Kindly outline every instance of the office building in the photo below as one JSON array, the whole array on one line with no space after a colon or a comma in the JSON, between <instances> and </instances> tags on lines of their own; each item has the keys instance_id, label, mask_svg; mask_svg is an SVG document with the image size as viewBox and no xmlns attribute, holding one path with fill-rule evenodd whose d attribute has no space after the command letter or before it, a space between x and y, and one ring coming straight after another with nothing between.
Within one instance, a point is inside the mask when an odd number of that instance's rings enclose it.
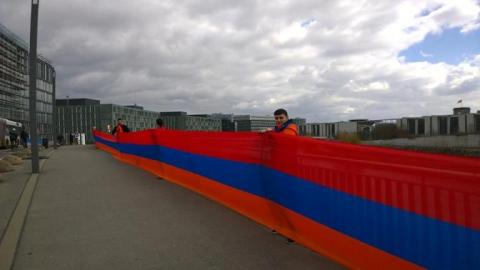
<instances>
[{"instance_id":1,"label":"office building","mask_svg":"<svg viewBox=\"0 0 480 270\"><path fill-rule=\"evenodd\" d=\"M343 133L360 134L364 137L368 137L368 134L372 131L375 121L364 119L355 119L348 121L337 122L323 123L307 123L299 126L300 128L300 135L304 136L308 136L322 138L335 138L338 134Z\"/></svg>"},{"instance_id":2,"label":"office building","mask_svg":"<svg viewBox=\"0 0 480 270\"><path fill-rule=\"evenodd\" d=\"M294 123L299 127L306 124L306 119L304 118L300 118L296 117L298 118L291 118L291 119L293 122Z\"/></svg>"},{"instance_id":3,"label":"office building","mask_svg":"<svg viewBox=\"0 0 480 270\"><path fill-rule=\"evenodd\" d=\"M93 143L93 136L92 131L95 127L101 130L100 119L100 101L91 99L58 99L56 102L56 114L57 132L56 137L62 135L66 143L70 143L70 134L83 133L86 135L86 143Z\"/></svg>"},{"instance_id":4,"label":"office building","mask_svg":"<svg viewBox=\"0 0 480 270\"><path fill-rule=\"evenodd\" d=\"M480 133L480 113L471 113L468 107L453 108L453 114L449 115L437 115L417 117L406 117L397 120L397 127L408 132L411 136L427 136L448 135L471 134Z\"/></svg>"},{"instance_id":5,"label":"office building","mask_svg":"<svg viewBox=\"0 0 480 270\"><path fill-rule=\"evenodd\" d=\"M473 114L468 107L453 108L453 114L449 115L436 115L416 117L405 117L398 119L388 119L378 120L356 119L347 122L315 123L307 123L300 126L300 134L304 136L308 136L326 138L335 138L338 134L343 133L358 134L364 139L375 139L381 127L383 133L393 133L390 137L416 137L429 136L452 135L457 135L480 134L480 110Z\"/></svg>"},{"instance_id":6,"label":"office building","mask_svg":"<svg viewBox=\"0 0 480 270\"><path fill-rule=\"evenodd\" d=\"M0 118L4 118L21 123L26 127L27 132L30 126L29 119L29 63L28 59L29 53L29 48L28 44L0 23ZM52 124L53 102L55 94L55 71L50 61L39 55L37 59L37 78L36 82L37 90L37 126L39 139L46 138L52 139L54 134Z\"/></svg>"},{"instance_id":7,"label":"office building","mask_svg":"<svg viewBox=\"0 0 480 270\"><path fill-rule=\"evenodd\" d=\"M193 130L216 131L222 131L222 122L220 119L216 119L212 118L208 115L187 115L187 113L182 111L174 111L172 112L161 112L160 117L163 121L165 127L169 129L180 130Z\"/></svg>"},{"instance_id":8,"label":"office building","mask_svg":"<svg viewBox=\"0 0 480 270\"><path fill-rule=\"evenodd\" d=\"M215 113L210 115L210 118L214 119L218 119L221 120L221 126L222 126L221 130L223 131L227 131L232 132L237 131L237 124L234 120L233 117L235 116L232 114L225 114L219 113Z\"/></svg>"},{"instance_id":9,"label":"office building","mask_svg":"<svg viewBox=\"0 0 480 270\"><path fill-rule=\"evenodd\" d=\"M160 116L159 112L146 110L142 107L137 105L127 106L118 105L114 104L101 104L100 116L101 120L100 125L102 129L109 126L113 129L117 120L117 119L121 118L125 124L129 127L131 131L137 131L156 127L156 119Z\"/></svg>"},{"instance_id":10,"label":"office building","mask_svg":"<svg viewBox=\"0 0 480 270\"><path fill-rule=\"evenodd\" d=\"M131 131L137 131L156 127L156 120L159 116L159 112L144 110L143 107L135 105L129 106L124 106L113 104L100 104L99 100L81 98L77 99L59 99L56 103L57 107L58 135L62 135L69 144L70 133L85 133L87 143L93 143L93 137L92 131L94 128L106 132L111 132L116 123L117 119L121 118Z\"/></svg>"},{"instance_id":11,"label":"office building","mask_svg":"<svg viewBox=\"0 0 480 270\"><path fill-rule=\"evenodd\" d=\"M237 131L249 131L258 132L274 128L275 126L275 121L273 116L263 116L241 115L235 115L233 118L234 122L236 122L237 127Z\"/></svg>"}]
</instances>

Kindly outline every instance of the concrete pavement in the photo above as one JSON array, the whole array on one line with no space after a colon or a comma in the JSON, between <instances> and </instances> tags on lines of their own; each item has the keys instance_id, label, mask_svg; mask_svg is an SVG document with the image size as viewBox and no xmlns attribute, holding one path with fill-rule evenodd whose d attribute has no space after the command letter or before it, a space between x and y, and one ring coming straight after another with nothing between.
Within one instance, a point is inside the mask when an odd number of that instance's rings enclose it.
<instances>
[{"instance_id":1,"label":"concrete pavement","mask_svg":"<svg viewBox=\"0 0 480 270\"><path fill-rule=\"evenodd\" d=\"M149 173L117 161L108 154L89 146L69 146L59 148L46 163L39 178L16 254L13 270L28 269L343 269L339 265L296 244L288 244L283 237L273 234L266 228L220 205L181 187L159 179Z\"/></svg>"},{"instance_id":2,"label":"concrete pavement","mask_svg":"<svg viewBox=\"0 0 480 270\"><path fill-rule=\"evenodd\" d=\"M12 166L16 169L12 172L0 173L0 240L3 235L4 231L13 212L19 198L27 181L31 175L31 160L23 160L23 164ZM13 153L11 150L0 150L0 160L5 156L10 155ZM44 149L40 151L40 155L46 156L53 150L50 148L48 149Z\"/></svg>"},{"instance_id":3,"label":"concrete pavement","mask_svg":"<svg viewBox=\"0 0 480 270\"><path fill-rule=\"evenodd\" d=\"M9 270L14 258L17 243L22 231L24 222L35 186L38 178L38 174L31 174L31 160L13 166L15 171L0 174L0 270ZM42 155L47 156L52 152L51 149L43 149L41 152ZM40 163L40 171L45 161L43 159Z\"/></svg>"},{"instance_id":4,"label":"concrete pavement","mask_svg":"<svg viewBox=\"0 0 480 270\"><path fill-rule=\"evenodd\" d=\"M0 149L0 159L7 155L8 155L9 150L4 149Z\"/></svg>"},{"instance_id":5,"label":"concrete pavement","mask_svg":"<svg viewBox=\"0 0 480 270\"><path fill-rule=\"evenodd\" d=\"M11 172L3 173L0 174L0 240L4 233L5 229L14 210L18 200L22 192L25 185L31 174L31 160L24 160L23 164L14 166L15 170Z\"/></svg>"}]
</instances>

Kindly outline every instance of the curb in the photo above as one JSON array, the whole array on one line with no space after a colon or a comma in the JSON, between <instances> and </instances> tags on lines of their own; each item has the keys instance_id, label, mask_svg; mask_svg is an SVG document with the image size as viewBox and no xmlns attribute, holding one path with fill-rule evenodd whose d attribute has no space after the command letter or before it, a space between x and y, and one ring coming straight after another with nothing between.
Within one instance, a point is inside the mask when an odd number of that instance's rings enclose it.
<instances>
[{"instance_id":1,"label":"curb","mask_svg":"<svg viewBox=\"0 0 480 270\"><path fill-rule=\"evenodd\" d=\"M39 174L32 174L27 181L13 213L11 216L2 239L0 239L0 270L10 270L13 265L18 244L20 239L31 202L38 180ZM40 172L42 171L47 159L40 160ZM52 151L46 155L49 156L55 151Z\"/></svg>"}]
</instances>

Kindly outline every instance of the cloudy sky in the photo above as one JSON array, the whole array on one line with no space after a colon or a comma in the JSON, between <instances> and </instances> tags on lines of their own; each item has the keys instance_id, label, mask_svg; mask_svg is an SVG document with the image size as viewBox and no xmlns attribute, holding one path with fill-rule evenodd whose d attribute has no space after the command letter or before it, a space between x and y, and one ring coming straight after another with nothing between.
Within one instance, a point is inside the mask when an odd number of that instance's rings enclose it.
<instances>
[{"instance_id":1,"label":"cloudy sky","mask_svg":"<svg viewBox=\"0 0 480 270\"><path fill-rule=\"evenodd\" d=\"M294 116L306 117L309 122L365 118L376 119L435 114L448 114L460 99L475 110L480 110L480 2L476 0L355 1L341 0L242 0L101 0L40 0L39 52L54 63L57 73L57 97L86 97L100 99L103 103L138 104L157 111L182 110L191 113L230 112L236 113L271 114L275 108L284 107ZM0 22L28 42L30 1L0 0Z\"/></svg>"}]
</instances>

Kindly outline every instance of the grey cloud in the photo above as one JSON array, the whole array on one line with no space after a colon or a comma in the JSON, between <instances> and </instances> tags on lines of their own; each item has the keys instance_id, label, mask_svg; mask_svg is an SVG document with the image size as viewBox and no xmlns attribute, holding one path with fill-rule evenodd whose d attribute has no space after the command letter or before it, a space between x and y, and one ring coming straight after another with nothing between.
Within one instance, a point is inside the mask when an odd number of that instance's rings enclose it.
<instances>
[{"instance_id":1,"label":"grey cloud","mask_svg":"<svg viewBox=\"0 0 480 270\"><path fill-rule=\"evenodd\" d=\"M466 81L452 92L448 79L435 77L428 72L429 66L401 63L395 59L399 49L382 31L397 24L399 17L397 7L402 3L370 1L363 4L334 1L235 1L231 0L185 1L112 1L74 0L68 1L52 0L40 2L39 51L54 62L56 69L59 96L100 98L103 102L126 104L137 103L153 110L184 110L191 113L224 112L270 114L276 107L285 107L295 116L306 116L312 121L345 119L362 117L381 118L426 112L429 108L418 104L431 104L430 109L439 111L445 94L469 93L474 100L480 101L477 92L478 81ZM29 2L12 0L2 0L0 7L0 21L24 38L28 37ZM305 37L288 39L284 42L275 42L274 36L289 27L299 26L305 19L315 19L317 23L305 30ZM364 89L360 91L347 87L351 81L364 88L374 82L388 82L390 89L383 91ZM452 79L464 76L466 71L445 67ZM304 56L301 50L307 46L316 50L315 56ZM433 91L426 86L434 82L439 85ZM419 70L415 75L410 69Z\"/></svg>"},{"instance_id":2,"label":"grey cloud","mask_svg":"<svg viewBox=\"0 0 480 270\"><path fill-rule=\"evenodd\" d=\"M464 81L457 85L456 84L452 84L452 82L449 82L436 88L435 90L439 95L448 96L455 95L464 94L472 92L475 92L480 95L480 76L479 76L468 79L464 80Z\"/></svg>"}]
</instances>

